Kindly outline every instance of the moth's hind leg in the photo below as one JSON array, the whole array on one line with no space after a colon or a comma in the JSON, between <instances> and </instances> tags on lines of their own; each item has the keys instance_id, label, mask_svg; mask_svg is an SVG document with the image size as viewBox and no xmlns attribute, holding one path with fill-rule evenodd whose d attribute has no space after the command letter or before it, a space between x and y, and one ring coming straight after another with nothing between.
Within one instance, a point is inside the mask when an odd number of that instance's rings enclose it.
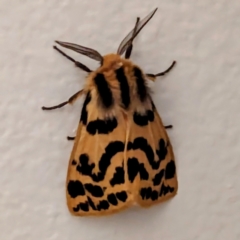
<instances>
[{"instance_id":1,"label":"moth's hind leg","mask_svg":"<svg viewBox=\"0 0 240 240\"><path fill-rule=\"evenodd\" d=\"M76 139L74 138L76 137L67 136L67 140L71 141Z\"/></svg>"},{"instance_id":2,"label":"moth's hind leg","mask_svg":"<svg viewBox=\"0 0 240 240\"><path fill-rule=\"evenodd\" d=\"M54 106L48 107L43 106L42 109L43 110L51 110L55 109L60 108L68 104L72 104L76 99L82 95L83 91L84 90L81 90L79 91L73 95L66 101Z\"/></svg>"},{"instance_id":3,"label":"moth's hind leg","mask_svg":"<svg viewBox=\"0 0 240 240\"><path fill-rule=\"evenodd\" d=\"M130 58L132 51L133 47L133 43L131 41L131 43L128 47L125 53L125 58L128 59ZM135 27L133 32L133 36L134 35L137 28L137 26L139 22L140 18L138 16L135 24Z\"/></svg>"},{"instance_id":4,"label":"moth's hind leg","mask_svg":"<svg viewBox=\"0 0 240 240\"><path fill-rule=\"evenodd\" d=\"M155 78L159 76L162 76L169 72L174 66L176 63L176 61L173 61L173 62L169 68L162 72L156 74L152 74L148 73L146 75L150 80L155 81Z\"/></svg>"},{"instance_id":5,"label":"moth's hind leg","mask_svg":"<svg viewBox=\"0 0 240 240\"><path fill-rule=\"evenodd\" d=\"M167 125L163 127L166 129L170 129L174 127L171 125Z\"/></svg>"},{"instance_id":6,"label":"moth's hind leg","mask_svg":"<svg viewBox=\"0 0 240 240\"><path fill-rule=\"evenodd\" d=\"M66 54L58 48L55 46L52 47L56 50L62 55L71 61L75 63L75 65L84 71L88 72L89 73L93 71L91 70L85 65L75 60Z\"/></svg>"}]
</instances>

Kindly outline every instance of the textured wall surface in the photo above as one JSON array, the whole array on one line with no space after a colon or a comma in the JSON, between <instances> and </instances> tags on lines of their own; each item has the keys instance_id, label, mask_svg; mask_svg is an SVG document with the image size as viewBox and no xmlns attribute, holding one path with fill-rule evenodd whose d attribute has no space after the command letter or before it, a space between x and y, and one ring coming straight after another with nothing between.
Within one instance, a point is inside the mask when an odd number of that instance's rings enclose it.
<instances>
[{"instance_id":1,"label":"textured wall surface","mask_svg":"<svg viewBox=\"0 0 240 240\"><path fill-rule=\"evenodd\" d=\"M203 0L199 1L183 0L149 0L115 1L99 0L47 0L24 0L20 1L1 0L0 7L0 151L0 240L31 240L35 239L54 240L95 240L116 239L157 240L161 239L174 240L240 240L240 235L240 83L240 0ZM65 181L68 161L73 143L66 140L66 135L73 135L78 123L82 100L71 106L50 112L42 112L41 105L50 106L64 101L83 86L85 73L74 67L72 63L51 48L55 40L74 42L95 48L103 54L116 50L120 42L132 27L137 16L143 17L156 7L159 7L158 11L136 40L132 59L146 71L155 73L167 68L175 58L178 62L174 70L151 85L154 91L153 98L165 124L173 124L174 128L168 131L175 151L179 183L179 190L176 197L165 203L146 210L137 208L133 208L115 215L101 218L77 218L70 215L65 204ZM92 68L96 67L97 63L83 56L67 51L72 56Z\"/></svg>"}]
</instances>

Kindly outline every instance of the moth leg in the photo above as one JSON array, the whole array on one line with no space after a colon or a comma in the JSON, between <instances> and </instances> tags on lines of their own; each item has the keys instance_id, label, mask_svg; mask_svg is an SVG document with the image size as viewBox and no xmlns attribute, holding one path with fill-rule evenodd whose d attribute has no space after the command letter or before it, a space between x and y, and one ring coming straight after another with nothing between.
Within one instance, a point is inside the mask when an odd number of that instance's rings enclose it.
<instances>
[{"instance_id":1,"label":"moth leg","mask_svg":"<svg viewBox=\"0 0 240 240\"><path fill-rule=\"evenodd\" d=\"M172 125L168 125L163 127L165 127L165 129L169 129L174 127Z\"/></svg>"},{"instance_id":2,"label":"moth leg","mask_svg":"<svg viewBox=\"0 0 240 240\"><path fill-rule=\"evenodd\" d=\"M128 47L125 53L125 58L128 59L130 58L133 47L132 41L131 43ZM138 24L140 19L138 16L137 18L134 29L133 35L134 35Z\"/></svg>"},{"instance_id":3,"label":"moth leg","mask_svg":"<svg viewBox=\"0 0 240 240\"><path fill-rule=\"evenodd\" d=\"M75 140L75 137L67 136L67 140L72 141L70 140Z\"/></svg>"},{"instance_id":4,"label":"moth leg","mask_svg":"<svg viewBox=\"0 0 240 240\"><path fill-rule=\"evenodd\" d=\"M64 56L71 61L75 63L75 65L84 71L88 72L89 73L93 71L91 70L85 65L77 61L76 61L72 58L59 49L58 47L54 46L52 47L60 53L60 54Z\"/></svg>"},{"instance_id":5,"label":"moth leg","mask_svg":"<svg viewBox=\"0 0 240 240\"><path fill-rule=\"evenodd\" d=\"M146 75L150 80L155 81L156 77L165 75L167 73L173 68L176 63L176 61L173 61L173 62L169 68L162 72L156 74L152 74L148 73Z\"/></svg>"},{"instance_id":6,"label":"moth leg","mask_svg":"<svg viewBox=\"0 0 240 240\"><path fill-rule=\"evenodd\" d=\"M83 91L84 90L81 90L79 91L73 95L66 101L59 104L51 107L47 107L43 106L42 109L43 110L51 110L55 109L60 108L68 104L73 104L76 99L82 95Z\"/></svg>"}]
</instances>

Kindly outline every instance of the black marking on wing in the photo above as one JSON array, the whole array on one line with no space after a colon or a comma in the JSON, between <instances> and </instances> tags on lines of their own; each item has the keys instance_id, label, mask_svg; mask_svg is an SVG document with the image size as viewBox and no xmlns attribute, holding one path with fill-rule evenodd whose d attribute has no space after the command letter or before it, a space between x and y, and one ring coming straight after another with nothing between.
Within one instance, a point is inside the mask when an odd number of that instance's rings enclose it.
<instances>
[{"instance_id":1,"label":"black marking on wing","mask_svg":"<svg viewBox=\"0 0 240 240\"><path fill-rule=\"evenodd\" d=\"M169 186L165 186L164 183L163 183L160 190L159 196L166 195L168 193L172 193L174 190L174 188Z\"/></svg>"},{"instance_id":2,"label":"black marking on wing","mask_svg":"<svg viewBox=\"0 0 240 240\"><path fill-rule=\"evenodd\" d=\"M89 196L87 197L88 201L88 202L90 206L93 210L97 210L97 209L91 198Z\"/></svg>"},{"instance_id":3,"label":"black marking on wing","mask_svg":"<svg viewBox=\"0 0 240 240\"><path fill-rule=\"evenodd\" d=\"M74 181L73 180L69 181L67 188L69 194L72 198L76 198L77 196L81 196L85 195L85 191L81 182L77 180L78 181Z\"/></svg>"},{"instance_id":4,"label":"black marking on wing","mask_svg":"<svg viewBox=\"0 0 240 240\"><path fill-rule=\"evenodd\" d=\"M74 160L72 160L72 165L76 165L78 163Z\"/></svg>"},{"instance_id":5,"label":"black marking on wing","mask_svg":"<svg viewBox=\"0 0 240 240\"><path fill-rule=\"evenodd\" d=\"M152 191L151 195L151 199L154 201L158 199L158 193L155 189L154 191Z\"/></svg>"},{"instance_id":6,"label":"black marking on wing","mask_svg":"<svg viewBox=\"0 0 240 240\"><path fill-rule=\"evenodd\" d=\"M96 173L92 173L93 168L96 167L94 163L89 164L89 156L86 154L81 154L79 158L79 163L76 168L78 172L84 175L90 176L91 177L93 181L98 182L102 181L104 178L108 167L110 166L113 156L120 152L124 152L124 143L120 141L113 141L115 142L110 142L105 149L105 153L103 153L100 159L98 165L99 171L96 175Z\"/></svg>"},{"instance_id":7,"label":"black marking on wing","mask_svg":"<svg viewBox=\"0 0 240 240\"><path fill-rule=\"evenodd\" d=\"M89 207L88 202L84 202L86 203L81 203L79 204L75 207L73 209L74 212L77 212L81 210L87 212L89 211Z\"/></svg>"},{"instance_id":8,"label":"black marking on wing","mask_svg":"<svg viewBox=\"0 0 240 240\"><path fill-rule=\"evenodd\" d=\"M159 150L156 151L158 156L160 160L164 160L165 159L168 152L167 146L168 147L167 143L165 143L164 139L160 139L159 142Z\"/></svg>"},{"instance_id":9,"label":"black marking on wing","mask_svg":"<svg viewBox=\"0 0 240 240\"><path fill-rule=\"evenodd\" d=\"M140 69L136 67L134 69L134 74L136 78L137 88L137 92L139 97L142 102L146 100L147 94L147 89L145 79L144 80L143 75Z\"/></svg>"},{"instance_id":10,"label":"black marking on wing","mask_svg":"<svg viewBox=\"0 0 240 240\"><path fill-rule=\"evenodd\" d=\"M165 170L164 172L164 169L161 170L161 171L154 176L153 181L153 185L155 186L160 185L161 182L163 178Z\"/></svg>"},{"instance_id":11,"label":"black marking on wing","mask_svg":"<svg viewBox=\"0 0 240 240\"><path fill-rule=\"evenodd\" d=\"M123 202L125 202L126 201L128 196L127 195L126 191L120 191L122 192L117 192L116 195L117 199L118 199Z\"/></svg>"},{"instance_id":12,"label":"black marking on wing","mask_svg":"<svg viewBox=\"0 0 240 240\"><path fill-rule=\"evenodd\" d=\"M86 203L80 203L79 206L80 204L80 209L86 212L89 211L89 207L88 202L84 202Z\"/></svg>"},{"instance_id":13,"label":"black marking on wing","mask_svg":"<svg viewBox=\"0 0 240 240\"><path fill-rule=\"evenodd\" d=\"M147 172L143 163L139 163L138 159L136 158L129 158L127 164L128 173L128 177L130 182L133 182L138 173L140 174L140 179L143 180L148 180L149 176L148 172Z\"/></svg>"},{"instance_id":14,"label":"black marking on wing","mask_svg":"<svg viewBox=\"0 0 240 240\"><path fill-rule=\"evenodd\" d=\"M116 196L112 193L113 194L109 194L107 198L109 203L110 203L115 206L119 203L118 202Z\"/></svg>"},{"instance_id":15,"label":"black marking on wing","mask_svg":"<svg viewBox=\"0 0 240 240\"><path fill-rule=\"evenodd\" d=\"M158 191L154 190L153 191L151 187L147 187L149 188L143 188L140 190L140 194L143 200L146 199L150 199L154 201L158 199L158 195L159 195Z\"/></svg>"},{"instance_id":16,"label":"black marking on wing","mask_svg":"<svg viewBox=\"0 0 240 240\"><path fill-rule=\"evenodd\" d=\"M87 126L87 130L91 135L95 135L96 133L101 134L108 134L114 130L117 126L118 125L117 120L115 117L111 119L101 120L99 119L89 122Z\"/></svg>"},{"instance_id":17,"label":"black marking on wing","mask_svg":"<svg viewBox=\"0 0 240 240\"><path fill-rule=\"evenodd\" d=\"M172 159L167 165L166 167L165 176L166 179L170 179L174 177L176 171L176 167L174 162Z\"/></svg>"},{"instance_id":18,"label":"black marking on wing","mask_svg":"<svg viewBox=\"0 0 240 240\"><path fill-rule=\"evenodd\" d=\"M107 210L108 209L110 205L109 204L106 200L101 200L103 201L100 201L97 207L98 211L103 210Z\"/></svg>"},{"instance_id":19,"label":"black marking on wing","mask_svg":"<svg viewBox=\"0 0 240 240\"><path fill-rule=\"evenodd\" d=\"M129 87L127 79L124 72L124 70L122 67L120 68L115 71L116 75L116 77L120 85L121 96L121 100L124 107L124 108L128 108L130 104L130 98Z\"/></svg>"},{"instance_id":20,"label":"black marking on wing","mask_svg":"<svg viewBox=\"0 0 240 240\"><path fill-rule=\"evenodd\" d=\"M100 186L95 185L88 183L86 184L84 184L85 189L93 196L96 197L102 197L104 195L103 190Z\"/></svg>"},{"instance_id":21,"label":"black marking on wing","mask_svg":"<svg viewBox=\"0 0 240 240\"><path fill-rule=\"evenodd\" d=\"M133 117L134 122L138 125L140 126L144 126L148 125L148 122L153 122L154 120L154 115L153 111L149 110L144 114L141 114L137 112L134 112Z\"/></svg>"},{"instance_id":22,"label":"black marking on wing","mask_svg":"<svg viewBox=\"0 0 240 240\"><path fill-rule=\"evenodd\" d=\"M95 76L94 81L95 82L98 92L99 96L104 107L108 108L112 106L114 101L111 90L107 81L106 80L104 75L100 73L99 73Z\"/></svg>"},{"instance_id":23,"label":"black marking on wing","mask_svg":"<svg viewBox=\"0 0 240 240\"><path fill-rule=\"evenodd\" d=\"M115 172L112 179L110 181L111 186L120 185L118 184L123 184L125 182L124 179L124 168L122 167L116 167Z\"/></svg>"},{"instance_id":24,"label":"black marking on wing","mask_svg":"<svg viewBox=\"0 0 240 240\"><path fill-rule=\"evenodd\" d=\"M150 187L146 188L142 188L140 191L140 194L143 200L144 199L149 199L151 196L152 192L152 188Z\"/></svg>"},{"instance_id":25,"label":"black marking on wing","mask_svg":"<svg viewBox=\"0 0 240 240\"><path fill-rule=\"evenodd\" d=\"M87 108L86 110L87 106L91 100L91 97L90 90L87 94L82 108L80 120L84 126L85 125L87 124L88 115Z\"/></svg>"},{"instance_id":26,"label":"black marking on wing","mask_svg":"<svg viewBox=\"0 0 240 240\"><path fill-rule=\"evenodd\" d=\"M138 160L135 158L129 158L127 164L128 173L128 177L130 182L133 182L138 173Z\"/></svg>"}]
</instances>

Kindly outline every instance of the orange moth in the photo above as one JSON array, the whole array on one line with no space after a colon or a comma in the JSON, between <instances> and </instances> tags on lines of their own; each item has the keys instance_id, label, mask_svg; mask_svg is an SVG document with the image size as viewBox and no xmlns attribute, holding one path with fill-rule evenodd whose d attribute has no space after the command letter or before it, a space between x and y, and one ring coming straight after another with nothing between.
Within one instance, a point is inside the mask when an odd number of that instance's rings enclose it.
<instances>
[{"instance_id":1,"label":"orange moth","mask_svg":"<svg viewBox=\"0 0 240 240\"><path fill-rule=\"evenodd\" d=\"M61 46L70 49L87 56L99 62L100 66L93 71L83 64L74 60L55 46L53 47L67 58L75 63L75 65L88 73L84 88L75 94L67 101L52 107L42 107L43 111L59 108L67 104L71 104L81 96L85 96L76 137L67 137L74 141L74 146L70 157L66 183L66 193L68 209L72 214L77 216L104 215L117 212L135 204L146 207L162 202L171 198L177 193L178 185L174 156L171 144L165 129L172 126L164 126L151 97L147 84L148 80L155 81L156 77L163 75L171 70L175 62L165 71L157 74L144 73L141 68L129 60L133 46L133 40L153 16L157 10L156 8L142 20L138 18L132 31L123 39L118 48L117 53L113 53L103 56L95 50L71 43L56 41Z\"/></svg>"}]
</instances>

